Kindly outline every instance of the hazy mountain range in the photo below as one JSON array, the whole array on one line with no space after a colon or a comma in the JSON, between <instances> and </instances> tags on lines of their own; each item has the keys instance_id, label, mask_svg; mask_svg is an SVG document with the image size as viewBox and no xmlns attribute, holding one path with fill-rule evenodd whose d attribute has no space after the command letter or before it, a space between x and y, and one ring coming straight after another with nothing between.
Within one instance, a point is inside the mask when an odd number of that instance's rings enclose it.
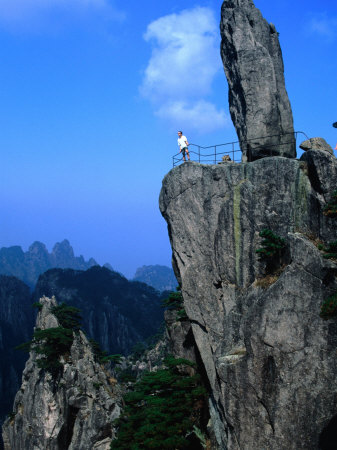
<instances>
[{"instance_id":1,"label":"hazy mountain range","mask_svg":"<svg viewBox=\"0 0 337 450\"><path fill-rule=\"evenodd\" d=\"M145 283L153 287L159 291L172 291L176 290L178 283L172 269L166 266L158 265L149 265L138 268L132 281L140 281Z\"/></svg>"},{"instance_id":2,"label":"hazy mountain range","mask_svg":"<svg viewBox=\"0 0 337 450\"><path fill-rule=\"evenodd\" d=\"M52 268L69 268L81 270L86 270L98 263L92 258L87 261L84 260L83 256L75 257L73 249L67 239L55 244L51 253L49 253L44 243L36 241L29 248L25 253L20 246L4 247L0 249L0 274L16 276L30 287L34 287L40 274Z\"/></svg>"},{"instance_id":3,"label":"hazy mountain range","mask_svg":"<svg viewBox=\"0 0 337 450\"><path fill-rule=\"evenodd\" d=\"M20 246L13 246L0 248L0 274L17 277L33 290L40 275L50 269L57 268L81 270L86 270L93 266L99 265L93 257L86 261L82 255L76 256L68 240L63 240L62 242L56 243L51 252L49 253L44 243L36 241L29 248L25 253ZM170 290L175 290L177 283L172 269L166 266L154 265L149 265L137 269L133 281L141 281L153 287L159 291ZM113 271L112 267L108 262L103 266Z\"/></svg>"}]
</instances>

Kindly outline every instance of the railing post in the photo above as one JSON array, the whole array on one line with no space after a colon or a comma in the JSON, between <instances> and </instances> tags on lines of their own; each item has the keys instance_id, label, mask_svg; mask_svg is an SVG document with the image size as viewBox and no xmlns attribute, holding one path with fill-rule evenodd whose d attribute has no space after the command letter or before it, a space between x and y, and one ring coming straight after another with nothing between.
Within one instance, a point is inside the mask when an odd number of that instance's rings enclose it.
<instances>
[{"instance_id":1,"label":"railing post","mask_svg":"<svg viewBox=\"0 0 337 450\"><path fill-rule=\"evenodd\" d=\"M215 147L214 153L215 159L214 160L214 164L216 164L216 155L217 157L216 152L216 147L217 147L215 144L214 149Z\"/></svg>"},{"instance_id":2,"label":"railing post","mask_svg":"<svg viewBox=\"0 0 337 450\"><path fill-rule=\"evenodd\" d=\"M199 164L200 162L200 146L198 146L198 152Z\"/></svg>"}]
</instances>

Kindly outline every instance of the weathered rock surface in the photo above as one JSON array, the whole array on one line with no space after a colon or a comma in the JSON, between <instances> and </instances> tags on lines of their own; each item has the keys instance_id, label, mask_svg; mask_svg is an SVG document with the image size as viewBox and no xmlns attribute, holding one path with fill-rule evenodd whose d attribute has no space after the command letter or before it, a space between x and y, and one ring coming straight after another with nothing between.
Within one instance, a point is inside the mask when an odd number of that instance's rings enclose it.
<instances>
[{"instance_id":1,"label":"weathered rock surface","mask_svg":"<svg viewBox=\"0 0 337 450\"><path fill-rule=\"evenodd\" d=\"M24 370L21 387L16 396L12 415L5 423L3 427L3 435L5 450L60 450L64 449L75 450L96 448L102 450L108 450L114 433L112 423L120 414L121 397L115 382L95 360L90 346L84 334L80 331L75 337L69 355L63 358L64 367L63 372L59 378L53 379L49 373L38 368L36 364L37 355L32 352ZM59 326L55 316L50 311L52 306L56 305L55 298L41 298L43 309L38 315L37 326L42 329Z\"/></svg>"},{"instance_id":2,"label":"weathered rock surface","mask_svg":"<svg viewBox=\"0 0 337 450\"><path fill-rule=\"evenodd\" d=\"M331 146L327 143L325 139L318 137L314 138L311 138L303 142L298 146L302 149L306 151L310 150L325 151L330 152L328 153L333 154L333 150Z\"/></svg>"},{"instance_id":3,"label":"weathered rock surface","mask_svg":"<svg viewBox=\"0 0 337 450\"><path fill-rule=\"evenodd\" d=\"M241 149L243 153L243 161L252 161L265 156L277 155L292 158L296 157L296 148L294 136L292 111L285 86L283 60L277 32L274 25L267 22L255 6L252 0L225 0L222 5L220 30L222 39L221 46L221 55L229 87L229 99L230 113L239 138Z\"/></svg>"},{"instance_id":4,"label":"weathered rock surface","mask_svg":"<svg viewBox=\"0 0 337 450\"><path fill-rule=\"evenodd\" d=\"M189 320L182 320L184 321L177 320L177 310L165 310L166 335L168 344L168 349L170 354L177 358L182 358L186 359L195 363L197 360L196 349L191 324Z\"/></svg>"},{"instance_id":5,"label":"weathered rock surface","mask_svg":"<svg viewBox=\"0 0 337 450\"><path fill-rule=\"evenodd\" d=\"M267 449L279 450L318 449L321 432L336 414L337 320L323 321L319 315L322 301L337 291L337 265L324 258L313 242L316 237L326 242L336 240L336 225L334 220L323 215L323 209L337 183L337 159L327 152L309 150L298 160L278 157L261 159L252 163L217 165L185 164L173 169L164 179L160 199L161 212L167 221L173 253L173 264L177 277L181 281L185 309L191 322L194 337L210 387L210 411L213 431L219 449L238 450ZM256 249L262 245L259 233L265 227L286 239L288 259L279 276L264 285L265 265L257 258Z\"/></svg>"}]
</instances>

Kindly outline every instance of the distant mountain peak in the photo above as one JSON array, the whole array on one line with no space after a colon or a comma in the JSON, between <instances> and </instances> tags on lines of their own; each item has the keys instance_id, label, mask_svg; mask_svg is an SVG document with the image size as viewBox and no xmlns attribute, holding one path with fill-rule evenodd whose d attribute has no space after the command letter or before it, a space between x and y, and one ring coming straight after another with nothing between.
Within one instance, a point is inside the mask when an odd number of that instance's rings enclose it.
<instances>
[{"instance_id":1,"label":"distant mountain peak","mask_svg":"<svg viewBox=\"0 0 337 450\"><path fill-rule=\"evenodd\" d=\"M39 241L36 241L31 244L28 250L29 253L36 254L48 254L48 251L46 247L43 243Z\"/></svg>"},{"instance_id":2,"label":"distant mountain peak","mask_svg":"<svg viewBox=\"0 0 337 450\"><path fill-rule=\"evenodd\" d=\"M92 258L86 262L82 255L78 257L75 256L73 249L68 239L64 240L55 244L51 253L49 253L44 243L36 241L31 244L27 252L24 252L20 246L14 246L0 249L0 274L12 276L15 276L33 288L36 283L39 275L52 268L69 268L77 270L86 270L98 263Z\"/></svg>"},{"instance_id":3,"label":"distant mountain peak","mask_svg":"<svg viewBox=\"0 0 337 450\"><path fill-rule=\"evenodd\" d=\"M64 257L64 256L68 257L73 258L75 257L73 249L70 243L67 239L64 239L64 240L55 244L51 253L57 257L60 256Z\"/></svg>"},{"instance_id":4,"label":"distant mountain peak","mask_svg":"<svg viewBox=\"0 0 337 450\"><path fill-rule=\"evenodd\" d=\"M170 291L175 290L178 284L172 269L166 266L160 265L144 265L136 270L135 277L134 275L133 281L138 281L143 282L153 287L159 291Z\"/></svg>"}]
</instances>

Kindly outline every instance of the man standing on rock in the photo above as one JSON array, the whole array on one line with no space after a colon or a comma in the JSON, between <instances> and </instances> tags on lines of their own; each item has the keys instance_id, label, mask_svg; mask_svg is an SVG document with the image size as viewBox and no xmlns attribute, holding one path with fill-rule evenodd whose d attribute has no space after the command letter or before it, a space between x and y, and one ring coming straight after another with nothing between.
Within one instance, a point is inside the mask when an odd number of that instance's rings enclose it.
<instances>
[{"instance_id":1,"label":"man standing on rock","mask_svg":"<svg viewBox=\"0 0 337 450\"><path fill-rule=\"evenodd\" d=\"M185 152L186 152L188 160L190 161L190 158L188 148L189 144L186 137L184 136L182 131L178 131L178 144L180 148L180 149L179 153L182 153L183 157L183 160L186 161L185 156Z\"/></svg>"}]
</instances>

